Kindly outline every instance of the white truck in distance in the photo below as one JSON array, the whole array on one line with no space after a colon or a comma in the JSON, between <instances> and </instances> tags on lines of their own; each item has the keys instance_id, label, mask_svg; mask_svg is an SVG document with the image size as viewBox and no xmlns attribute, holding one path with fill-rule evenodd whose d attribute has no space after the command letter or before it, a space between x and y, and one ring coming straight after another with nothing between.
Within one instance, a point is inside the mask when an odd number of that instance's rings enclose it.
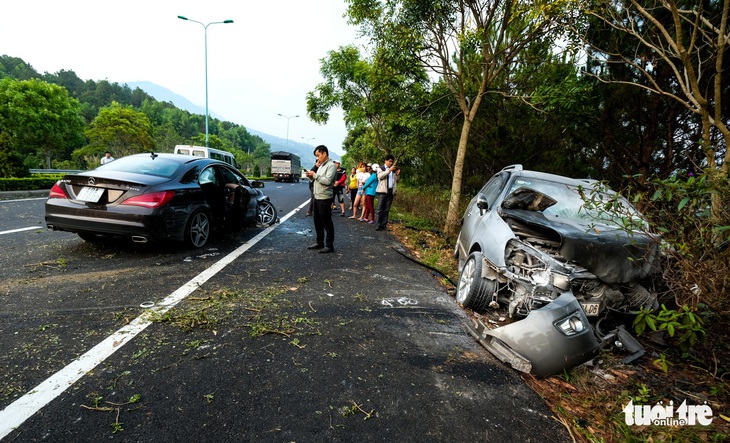
<instances>
[{"instance_id":1,"label":"white truck in distance","mask_svg":"<svg viewBox=\"0 0 730 443\"><path fill-rule=\"evenodd\" d=\"M301 174L301 166L300 157L291 153L283 151L271 152L271 160L272 158L271 169L275 182L285 181L294 182L294 181L299 182Z\"/></svg>"}]
</instances>

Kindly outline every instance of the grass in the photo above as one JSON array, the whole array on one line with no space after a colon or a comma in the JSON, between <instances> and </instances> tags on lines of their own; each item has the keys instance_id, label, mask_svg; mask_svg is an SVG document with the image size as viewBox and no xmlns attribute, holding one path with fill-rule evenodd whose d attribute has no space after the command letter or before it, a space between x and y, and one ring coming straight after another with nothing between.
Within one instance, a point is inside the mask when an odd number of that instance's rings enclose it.
<instances>
[{"instance_id":1,"label":"grass","mask_svg":"<svg viewBox=\"0 0 730 443\"><path fill-rule=\"evenodd\" d=\"M634 365L621 364L621 356L606 350L589 365L582 365L562 375L538 380L528 374L521 374L523 380L542 397L552 410L556 420L564 425L575 442L726 442L730 433L730 386L726 379L730 363L723 356L727 346L727 319L718 322L708 341L691 353L683 352L677 347L660 347L641 339L648 353ZM454 241L443 236L439 229L447 216L436 208L448 207L448 193L434 190L413 190L400 186L391 211L391 230L418 260L438 270L454 282L458 280L457 262L453 255ZM713 412L713 423L708 426L630 426L626 424L623 409L632 398L635 404L653 406L660 402L666 405L673 399L675 411L684 399L691 405L709 405ZM451 290L456 290L445 279L444 284ZM702 354L701 349L705 351L704 358L693 356Z\"/></svg>"}]
</instances>

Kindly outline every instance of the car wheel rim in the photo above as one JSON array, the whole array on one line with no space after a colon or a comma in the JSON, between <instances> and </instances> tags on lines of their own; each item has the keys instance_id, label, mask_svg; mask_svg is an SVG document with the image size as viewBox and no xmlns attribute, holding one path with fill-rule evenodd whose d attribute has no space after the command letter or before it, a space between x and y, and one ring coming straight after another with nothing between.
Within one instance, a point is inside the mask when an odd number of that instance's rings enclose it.
<instances>
[{"instance_id":1,"label":"car wheel rim","mask_svg":"<svg viewBox=\"0 0 730 443\"><path fill-rule=\"evenodd\" d=\"M199 247L205 244L207 241L209 234L210 227L208 218L204 214L200 213L195 216L191 224L190 233L191 242L192 242L194 246Z\"/></svg>"},{"instance_id":2,"label":"car wheel rim","mask_svg":"<svg viewBox=\"0 0 730 443\"><path fill-rule=\"evenodd\" d=\"M275 220L276 215L274 209L273 205L267 202L259 204L258 208L257 221L264 225L268 225L272 224Z\"/></svg>"},{"instance_id":3,"label":"car wheel rim","mask_svg":"<svg viewBox=\"0 0 730 443\"><path fill-rule=\"evenodd\" d=\"M474 276L475 262L472 258L468 259L463 268L460 276L458 288L457 293L457 301L462 304L466 299L469 291L473 282Z\"/></svg>"}]
</instances>

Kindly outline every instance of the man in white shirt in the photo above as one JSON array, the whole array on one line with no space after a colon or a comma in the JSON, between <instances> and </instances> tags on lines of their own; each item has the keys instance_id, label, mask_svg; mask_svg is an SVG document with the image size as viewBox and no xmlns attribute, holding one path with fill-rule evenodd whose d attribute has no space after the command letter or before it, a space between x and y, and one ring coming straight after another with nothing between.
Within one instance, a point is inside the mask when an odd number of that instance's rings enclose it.
<instances>
[{"instance_id":1,"label":"man in white shirt","mask_svg":"<svg viewBox=\"0 0 730 443\"><path fill-rule=\"evenodd\" d=\"M378 184L376 191L378 195L378 206L376 212L376 231L387 230L387 225L389 217L389 212L394 196L396 193L397 184L400 174L400 169L395 166L395 159L393 155L387 154L384 167L382 171L377 173Z\"/></svg>"},{"instance_id":2,"label":"man in white shirt","mask_svg":"<svg viewBox=\"0 0 730 443\"><path fill-rule=\"evenodd\" d=\"M112 158L110 151L106 151L104 157L102 157L101 162L102 165L109 163L115 160L113 156Z\"/></svg>"}]
</instances>

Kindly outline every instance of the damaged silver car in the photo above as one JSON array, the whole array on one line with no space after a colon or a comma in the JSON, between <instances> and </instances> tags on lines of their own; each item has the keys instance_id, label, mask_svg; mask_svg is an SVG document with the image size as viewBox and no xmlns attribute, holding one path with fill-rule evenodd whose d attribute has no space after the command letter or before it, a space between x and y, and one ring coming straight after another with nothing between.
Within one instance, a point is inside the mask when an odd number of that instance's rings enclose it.
<instances>
[{"instance_id":1,"label":"damaged silver car","mask_svg":"<svg viewBox=\"0 0 730 443\"><path fill-rule=\"evenodd\" d=\"M455 250L460 272L456 298L464 308L496 314L495 321L488 316L473 320L470 331L480 343L498 358L518 370L543 377L555 374L590 360L604 346L611 344L624 347L630 354L623 360L628 363L643 355L643 347L620 325L608 331L601 331L601 322L612 313L632 313L642 309L657 309L656 283L660 274L658 260L659 240L642 229L626 228L641 225L644 219L626 200L599 186L598 182L524 170L521 165L512 165L495 174L471 201L465 212ZM597 196L610 197L614 205L592 205L586 203Z\"/></svg>"}]
</instances>

